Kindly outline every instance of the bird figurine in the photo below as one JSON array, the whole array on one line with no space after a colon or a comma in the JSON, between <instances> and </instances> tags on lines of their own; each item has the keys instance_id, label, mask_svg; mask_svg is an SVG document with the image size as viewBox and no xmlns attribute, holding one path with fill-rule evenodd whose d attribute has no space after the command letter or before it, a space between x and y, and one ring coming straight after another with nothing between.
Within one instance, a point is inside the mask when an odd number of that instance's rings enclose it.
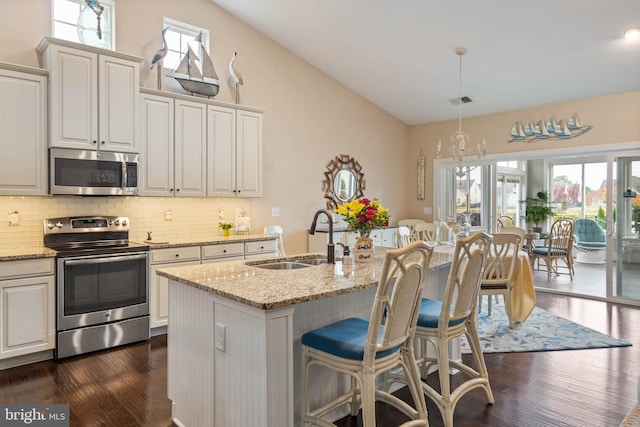
<instances>
[{"instance_id":1,"label":"bird figurine","mask_svg":"<svg viewBox=\"0 0 640 427\"><path fill-rule=\"evenodd\" d=\"M160 63L167 54L168 50L168 46L165 38L165 34L169 27L165 27L162 31L162 38L163 44L162 48L157 51L153 58L151 62L151 69L153 69L155 65ZM161 90L161 73L162 65L160 64L157 69L158 71L157 84L158 82L158 90Z\"/></svg>"},{"instance_id":2,"label":"bird figurine","mask_svg":"<svg viewBox=\"0 0 640 427\"><path fill-rule=\"evenodd\" d=\"M167 43L165 38L165 34L168 29L168 27L167 27L162 30L162 33L163 47L157 51L153 58L151 62L151 69L158 63L167 55L168 49Z\"/></svg>"},{"instance_id":3,"label":"bird figurine","mask_svg":"<svg viewBox=\"0 0 640 427\"><path fill-rule=\"evenodd\" d=\"M235 86L236 100L236 104L240 103L239 102L239 85L243 85L243 80L241 75L239 71L233 65L235 60L237 56L237 52L235 51L229 64L229 71Z\"/></svg>"}]
</instances>

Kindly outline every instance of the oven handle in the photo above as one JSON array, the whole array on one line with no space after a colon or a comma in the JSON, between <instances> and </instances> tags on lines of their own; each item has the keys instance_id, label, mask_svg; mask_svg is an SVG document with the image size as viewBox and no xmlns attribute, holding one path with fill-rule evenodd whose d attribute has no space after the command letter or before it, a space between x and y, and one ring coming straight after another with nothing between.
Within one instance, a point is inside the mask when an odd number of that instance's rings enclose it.
<instances>
[{"instance_id":1,"label":"oven handle","mask_svg":"<svg viewBox=\"0 0 640 427\"><path fill-rule=\"evenodd\" d=\"M135 260L142 259L146 259L148 255L147 253L142 253L140 254L129 255L113 256L107 256L101 255L93 257L72 258L63 260L65 265L74 265L97 264L114 262Z\"/></svg>"}]
</instances>

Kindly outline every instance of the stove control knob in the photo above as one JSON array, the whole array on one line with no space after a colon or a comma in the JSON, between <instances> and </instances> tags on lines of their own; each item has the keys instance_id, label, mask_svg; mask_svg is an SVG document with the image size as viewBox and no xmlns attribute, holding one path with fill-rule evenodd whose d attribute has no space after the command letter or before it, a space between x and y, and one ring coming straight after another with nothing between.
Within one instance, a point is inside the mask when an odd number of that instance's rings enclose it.
<instances>
[{"instance_id":1,"label":"stove control knob","mask_svg":"<svg viewBox=\"0 0 640 427\"><path fill-rule=\"evenodd\" d=\"M127 226L127 221L128 220L124 219L122 221L122 226Z\"/></svg>"},{"instance_id":2,"label":"stove control knob","mask_svg":"<svg viewBox=\"0 0 640 427\"><path fill-rule=\"evenodd\" d=\"M63 226L64 225L60 222L57 222L55 225L56 228L62 228Z\"/></svg>"},{"instance_id":3,"label":"stove control knob","mask_svg":"<svg viewBox=\"0 0 640 427\"><path fill-rule=\"evenodd\" d=\"M117 227L118 226L120 225L120 219L116 219L114 223Z\"/></svg>"},{"instance_id":4,"label":"stove control knob","mask_svg":"<svg viewBox=\"0 0 640 427\"><path fill-rule=\"evenodd\" d=\"M54 225L50 222L48 223L46 224L48 225L46 225L49 230L53 229L54 227Z\"/></svg>"}]
</instances>

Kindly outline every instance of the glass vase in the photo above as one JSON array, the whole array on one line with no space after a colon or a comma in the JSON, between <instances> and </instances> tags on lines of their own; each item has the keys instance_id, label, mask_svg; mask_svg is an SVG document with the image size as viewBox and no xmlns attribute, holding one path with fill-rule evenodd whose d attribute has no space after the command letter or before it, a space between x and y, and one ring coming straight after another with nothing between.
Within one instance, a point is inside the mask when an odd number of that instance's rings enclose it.
<instances>
[{"instance_id":1,"label":"glass vase","mask_svg":"<svg viewBox=\"0 0 640 427\"><path fill-rule=\"evenodd\" d=\"M354 256L353 256L355 263L370 263L373 258L374 246L374 242L372 238L366 237L358 237L355 242L355 245L353 251Z\"/></svg>"}]
</instances>

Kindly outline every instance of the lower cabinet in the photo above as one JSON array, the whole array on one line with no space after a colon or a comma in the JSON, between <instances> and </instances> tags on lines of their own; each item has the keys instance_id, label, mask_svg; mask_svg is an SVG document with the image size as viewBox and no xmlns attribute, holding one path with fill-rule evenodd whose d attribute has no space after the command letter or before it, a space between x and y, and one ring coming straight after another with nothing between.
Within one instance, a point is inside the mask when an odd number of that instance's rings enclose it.
<instances>
[{"instance_id":1,"label":"lower cabinet","mask_svg":"<svg viewBox=\"0 0 640 427\"><path fill-rule=\"evenodd\" d=\"M238 242L170 248L154 249L150 250L150 269L149 273L150 291L150 330L167 326L169 301L168 285L169 279L156 275L157 269L224 262L273 257L277 256L277 240L261 240L246 242Z\"/></svg>"},{"instance_id":2,"label":"lower cabinet","mask_svg":"<svg viewBox=\"0 0 640 427\"><path fill-rule=\"evenodd\" d=\"M222 262L242 260L244 259L245 250L244 246L245 244L241 242L236 243L220 244L202 246L201 255L203 265L204 264Z\"/></svg>"},{"instance_id":3,"label":"lower cabinet","mask_svg":"<svg viewBox=\"0 0 640 427\"><path fill-rule=\"evenodd\" d=\"M4 359L38 352L55 348L55 281L54 258L34 259L0 262L0 359Z\"/></svg>"},{"instance_id":4,"label":"lower cabinet","mask_svg":"<svg viewBox=\"0 0 640 427\"><path fill-rule=\"evenodd\" d=\"M254 241L245 243L245 259L256 259L267 258L277 256L277 240L267 240L265 241Z\"/></svg>"},{"instance_id":5,"label":"lower cabinet","mask_svg":"<svg viewBox=\"0 0 640 427\"><path fill-rule=\"evenodd\" d=\"M150 255L150 272L149 277L150 287L150 328L152 329L168 325L168 279L157 275L156 271L161 268L195 265L200 264L200 246L194 246L192 247L186 247L159 249L151 250Z\"/></svg>"},{"instance_id":6,"label":"lower cabinet","mask_svg":"<svg viewBox=\"0 0 640 427\"><path fill-rule=\"evenodd\" d=\"M373 240L375 246L382 247L395 248L398 246L397 237L397 227L378 228L372 231L370 236ZM326 253L329 236L329 233L325 231L318 231L314 235L308 234L308 251L313 253L317 252ZM336 247L337 255L341 257L342 249L336 243L347 244L350 248L354 247L356 238L360 235L358 233L339 231L334 231L333 236L333 242Z\"/></svg>"}]
</instances>

